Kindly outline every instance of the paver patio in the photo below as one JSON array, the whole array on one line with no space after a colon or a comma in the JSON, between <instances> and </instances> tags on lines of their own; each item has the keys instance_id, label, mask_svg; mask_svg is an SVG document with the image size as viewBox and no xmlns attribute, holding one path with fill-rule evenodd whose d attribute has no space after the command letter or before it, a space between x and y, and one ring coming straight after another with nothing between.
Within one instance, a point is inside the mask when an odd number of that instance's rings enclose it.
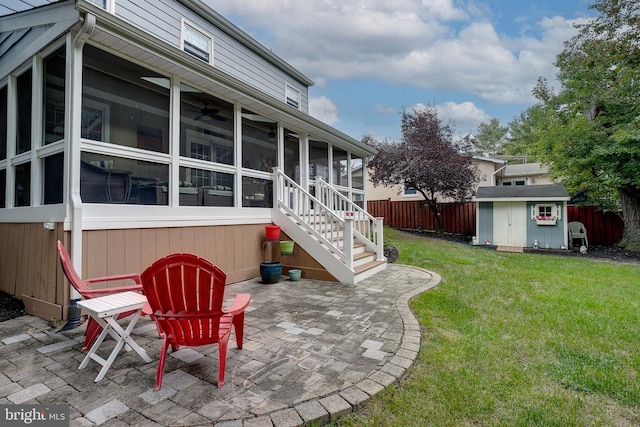
<instances>
[{"instance_id":1,"label":"paver patio","mask_svg":"<svg viewBox=\"0 0 640 427\"><path fill-rule=\"evenodd\" d=\"M260 283L260 278L229 285L225 294L230 300L236 292L249 292L253 296L245 320L245 337L243 350L236 349L234 336L229 343L224 388L217 388L217 349L215 345L169 352L161 391L153 391L161 342L152 321L143 318L131 335L146 350L153 362L145 364L135 352L121 352L103 380L94 383L100 365L92 362L83 370L77 369L85 355L81 351L84 328L57 334L44 320L27 315L0 324L0 404L70 404L71 426L108 425L164 425L279 426L296 426L311 421L326 422L366 404L369 398L400 379L417 357L420 346L420 327L408 307L409 298L438 284L441 280L437 274L413 267L391 264L388 269L356 285L302 279L293 283L283 278L279 283L268 285ZM98 353L108 354L115 342L109 338Z\"/></svg>"}]
</instances>

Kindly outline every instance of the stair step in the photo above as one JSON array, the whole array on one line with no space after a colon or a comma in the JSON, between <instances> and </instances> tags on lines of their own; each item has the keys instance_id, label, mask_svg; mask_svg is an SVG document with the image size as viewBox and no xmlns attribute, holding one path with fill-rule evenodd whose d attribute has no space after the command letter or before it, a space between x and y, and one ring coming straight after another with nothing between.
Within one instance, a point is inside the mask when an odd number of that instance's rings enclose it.
<instances>
[{"instance_id":1,"label":"stair step","mask_svg":"<svg viewBox=\"0 0 640 427\"><path fill-rule=\"evenodd\" d=\"M386 263L386 261L379 261L375 260L368 263L362 265L355 268L354 269L356 275L373 268Z\"/></svg>"},{"instance_id":2,"label":"stair step","mask_svg":"<svg viewBox=\"0 0 640 427\"><path fill-rule=\"evenodd\" d=\"M361 260L361 259L373 256L375 260L375 258L376 254L372 252L367 252L366 251L362 252L356 253L353 255L354 261Z\"/></svg>"}]
</instances>

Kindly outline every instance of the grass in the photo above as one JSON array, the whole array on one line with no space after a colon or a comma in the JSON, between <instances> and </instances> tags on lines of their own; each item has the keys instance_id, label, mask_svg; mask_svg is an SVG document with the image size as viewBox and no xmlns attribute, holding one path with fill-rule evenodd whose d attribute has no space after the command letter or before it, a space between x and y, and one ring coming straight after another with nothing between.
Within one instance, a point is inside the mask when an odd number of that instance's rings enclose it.
<instances>
[{"instance_id":1,"label":"grass","mask_svg":"<svg viewBox=\"0 0 640 427\"><path fill-rule=\"evenodd\" d=\"M397 247L400 254L398 262L424 268L439 273L444 280L436 287L411 300L411 307L421 324L423 340L417 362L402 383L388 388L372 400L364 411L339 420L339 425L350 426L618 426L640 425L640 266L615 264L577 257L499 252L385 229L385 241Z\"/></svg>"}]
</instances>

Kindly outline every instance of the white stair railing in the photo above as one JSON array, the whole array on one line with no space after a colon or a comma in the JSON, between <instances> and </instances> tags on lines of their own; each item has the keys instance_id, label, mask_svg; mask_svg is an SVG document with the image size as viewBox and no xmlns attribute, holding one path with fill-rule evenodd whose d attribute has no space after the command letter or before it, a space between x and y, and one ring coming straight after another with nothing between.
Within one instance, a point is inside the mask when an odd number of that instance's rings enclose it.
<instances>
[{"instance_id":1,"label":"white stair railing","mask_svg":"<svg viewBox=\"0 0 640 427\"><path fill-rule=\"evenodd\" d=\"M375 252L378 260L384 260L383 233L383 218L376 218L372 216L365 210L321 178L316 178L316 188L317 196L322 203L334 212L345 218L352 218L354 223L354 234L357 242L364 243L368 250Z\"/></svg>"},{"instance_id":2,"label":"white stair railing","mask_svg":"<svg viewBox=\"0 0 640 427\"><path fill-rule=\"evenodd\" d=\"M275 168L274 173L274 198L278 209L286 213L310 234L327 247L338 259L342 260L349 269L353 269L353 245L346 242L354 242L354 221L350 218L345 218L337 214L283 173L280 168ZM344 244L340 245L343 240Z\"/></svg>"}]
</instances>

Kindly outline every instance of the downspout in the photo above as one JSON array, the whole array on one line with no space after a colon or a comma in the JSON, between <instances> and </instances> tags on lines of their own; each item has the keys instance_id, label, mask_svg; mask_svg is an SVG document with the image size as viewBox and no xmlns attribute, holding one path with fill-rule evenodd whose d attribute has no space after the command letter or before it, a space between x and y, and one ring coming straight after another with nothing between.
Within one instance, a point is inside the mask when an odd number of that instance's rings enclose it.
<instances>
[{"instance_id":1,"label":"downspout","mask_svg":"<svg viewBox=\"0 0 640 427\"><path fill-rule=\"evenodd\" d=\"M82 48L86 41L95 29L96 19L94 15L86 13L83 25L72 41L71 48L71 69L69 82L70 90L70 109L68 131L69 139L68 152L68 168L71 214L70 230L71 234L71 261L77 271L82 271L82 201L80 195L80 146L80 123L78 119L81 115L82 91ZM67 323L60 331L73 329L81 325L81 310L77 304L81 296L74 287L70 284L70 297Z\"/></svg>"}]
</instances>

